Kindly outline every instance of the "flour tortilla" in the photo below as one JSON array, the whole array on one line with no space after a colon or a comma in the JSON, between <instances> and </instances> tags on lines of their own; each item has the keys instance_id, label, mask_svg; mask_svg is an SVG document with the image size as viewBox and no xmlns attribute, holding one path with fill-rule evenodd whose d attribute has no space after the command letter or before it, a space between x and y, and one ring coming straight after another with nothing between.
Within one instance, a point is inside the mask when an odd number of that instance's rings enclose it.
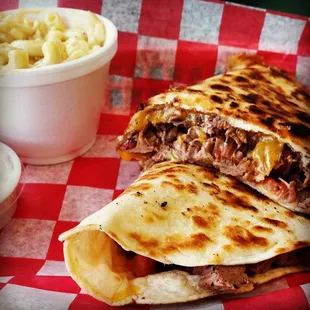
<instances>
[{"instance_id":1,"label":"flour tortilla","mask_svg":"<svg viewBox=\"0 0 310 310\"><path fill-rule=\"evenodd\" d=\"M280 145L287 144L293 152L300 154L301 165L310 176L310 95L306 88L297 83L294 77L278 68L264 65L259 56L240 54L230 58L227 72L207 79L193 86L173 88L166 92L152 97L143 104L143 110L135 113L123 135L119 139L120 146L132 135L143 130L144 126L148 121L154 124L166 124L171 116L184 111L190 111L191 113L214 114L219 116L233 127L261 134L273 139ZM281 201L271 190L265 188L265 184L258 182L250 182L242 180L246 183L283 206L297 212L310 214L309 197L306 199L307 203L299 203L298 193L295 199ZM140 159L142 163L152 157L154 153L143 154L132 154L133 158ZM173 152L170 156L172 160L183 161ZM191 163L202 164L192 159ZM305 191L309 195L309 185ZM151 121L148 117L152 115ZM297 192L302 190L298 188Z\"/></svg>"},{"instance_id":2,"label":"flour tortilla","mask_svg":"<svg viewBox=\"0 0 310 310\"><path fill-rule=\"evenodd\" d=\"M134 277L132 273L127 267L123 249L151 258L159 262L191 267L209 265L233 265L257 263L281 254L310 245L310 220L285 209L257 193L236 180L220 174L210 169L205 169L198 166L168 162L156 165L133 183L123 194L99 211L88 217L76 227L62 234L59 239L64 242L64 251L66 266L73 279L88 293L98 299L112 305L123 305L133 303L164 304L194 300L218 294L216 291L199 287L199 276L178 270L173 270L138 278ZM303 271L305 267L298 266L271 269L264 273L250 278L252 283L242 285L235 293L242 293L252 290L255 286L287 274Z\"/></svg>"},{"instance_id":3,"label":"flour tortilla","mask_svg":"<svg viewBox=\"0 0 310 310\"><path fill-rule=\"evenodd\" d=\"M176 109L182 109L208 113L215 113L223 118L234 127L256 132L260 132L276 138L283 143L287 143L293 150L301 153L303 163L306 167L310 162L310 95L306 88L296 82L294 77L278 68L264 65L259 57L255 55L238 54L230 58L227 72L204 80L193 86L174 88L166 92L150 98L145 104L148 114L152 109L170 105ZM134 130L136 119L133 118L126 131ZM213 96L217 96L221 101L215 100Z\"/></svg>"}]
</instances>

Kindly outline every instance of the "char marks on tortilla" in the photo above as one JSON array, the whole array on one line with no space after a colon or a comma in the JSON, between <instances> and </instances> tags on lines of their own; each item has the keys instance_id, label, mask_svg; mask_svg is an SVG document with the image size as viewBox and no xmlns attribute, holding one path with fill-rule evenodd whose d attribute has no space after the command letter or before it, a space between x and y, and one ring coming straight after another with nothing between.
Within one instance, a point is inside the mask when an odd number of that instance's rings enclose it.
<instances>
[{"instance_id":1,"label":"char marks on tortilla","mask_svg":"<svg viewBox=\"0 0 310 310\"><path fill-rule=\"evenodd\" d=\"M206 110L210 113L215 112L220 115L247 123L253 126L258 126L264 129L268 134L275 135L289 144L293 142L294 146L303 151L303 155L307 156L309 163L310 151L308 140L310 135L310 122L309 118L310 108L310 98L308 93L302 86L298 85L293 77L288 75L279 69L256 64L249 68L242 68L241 71L233 71L229 72L229 86L223 83L221 79L225 79L225 74L221 77L217 76L206 80L196 85L188 87L183 90L177 89L171 89L166 95L166 100L155 96L148 101L146 105L153 105L173 102L176 98L178 102L182 102L182 107L186 109L191 107ZM192 98L179 97L182 91L187 91L191 93ZM254 82L259 80L259 84ZM208 87L212 90L208 91Z\"/></svg>"},{"instance_id":2,"label":"char marks on tortilla","mask_svg":"<svg viewBox=\"0 0 310 310\"><path fill-rule=\"evenodd\" d=\"M260 263L268 265L270 259L277 260L278 255L285 255L297 249L308 247L310 243L310 222L308 218L293 213L268 200L235 179L223 175L212 169L206 169L195 165L166 162L154 166L143 174L121 195L99 211L88 217L75 228L61 235L60 240L65 241L64 249L66 265L71 275L85 291L98 299L113 305L122 305L132 303L145 303L156 304L188 301L225 293L202 284L203 275L198 275L195 271L220 273L229 270L244 273L247 280L233 289L236 294L252 290L258 285L287 274L308 270L306 266L276 266L260 273L245 275L246 268L260 268ZM165 271L155 271L142 275L136 275L130 267L132 263L132 255L136 254L133 259L148 259L149 263L164 266ZM182 188L175 187L182 184Z\"/></svg>"},{"instance_id":3,"label":"char marks on tortilla","mask_svg":"<svg viewBox=\"0 0 310 310\"><path fill-rule=\"evenodd\" d=\"M308 141L310 134L310 96L308 92L302 85L298 84L293 76L278 68L263 65L259 56L241 54L230 58L229 73L210 78L192 86L171 88L168 92L150 98L144 105L144 107L169 104L175 104L185 109L195 108L200 111L214 112L228 119L235 126L235 119L251 126L257 126L268 134L275 136L302 152L309 163L310 157L310 147ZM224 81L230 82L228 86Z\"/></svg>"},{"instance_id":4,"label":"char marks on tortilla","mask_svg":"<svg viewBox=\"0 0 310 310\"><path fill-rule=\"evenodd\" d=\"M152 97L143 105L143 109L134 114L123 136L119 137L118 148L123 159L139 159L143 168L147 169L155 163L170 160L195 164L207 167L212 166L224 173L235 177L259 191L264 195L285 207L300 213L310 214L310 96L307 90L297 82L293 76L278 68L264 65L259 56L242 54L231 57L228 67L228 72L205 80L195 85L172 88L162 94ZM174 184L174 188L183 190L182 185ZM147 178L156 177L151 175Z\"/></svg>"},{"instance_id":5,"label":"char marks on tortilla","mask_svg":"<svg viewBox=\"0 0 310 310\"><path fill-rule=\"evenodd\" d=\"M230 244L234 247L229 253L223 252L217 263L232 265L240 263L252 263L272 257L279 248L283 248L287 251L295 249L296 242L306 240L305 234L310 229L308 219L299 216L297 221L288 210L265 198L237 180L223 175L212 169L208 169L193 165L170 162L165 162L156 165L144 173L120 196L116 200L80 224L85 226L88 222L95 223L100 217L100 212L106 214L101 225L106 232L112 237L117 234L117 241L126 249L168 264L172 263L187 266L198 266L212 264L219 245ZM122 214L121 218L118 213Z\"/></svg>"}]
</instances>

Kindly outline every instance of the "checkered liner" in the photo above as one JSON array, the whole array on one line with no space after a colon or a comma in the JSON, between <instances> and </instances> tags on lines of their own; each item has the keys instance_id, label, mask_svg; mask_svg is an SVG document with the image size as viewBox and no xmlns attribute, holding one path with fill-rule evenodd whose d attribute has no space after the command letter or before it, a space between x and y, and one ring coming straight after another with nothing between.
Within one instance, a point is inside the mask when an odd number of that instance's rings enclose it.
<instances>
[{"instance_id":1,"label":"checkered liner","mask_svg":"<svg viewBox=\"0 0 310 310\"><path fill-rule=\"evenodd\" d=\"M179 85L191 83L214 75L223 71L227 56L239 52L255 52L266 57L266 61L294 73L303 84L310 86L310 22L308 18L261 9L246 7L232 3L215 0L209 1L185 0L134 0L88 0L0 0L0 10L22 7L70 7L89 10L102 14L113 21L119 29L119 49L111 64L107 95L95 145L87 154L70 162L53 166L26 166L24 178L25 184L14 218L0 234L0 309L112 309L84 293L67 273L63 260L62 245L57 239L59 234L73 227L80 221L112 200L137 177L140 171L136 162L122 162L115 150L116 137L122 133L138 104L153 95L163 91L173 84ZM310 295L310 274L303 273L282 278L262 286L251 292L236 298L220 298L205 300L184 305L153 307L144 306L138 309L207 309L212 310L227 309L309 309Z\"/></svg>"}]
</instances>

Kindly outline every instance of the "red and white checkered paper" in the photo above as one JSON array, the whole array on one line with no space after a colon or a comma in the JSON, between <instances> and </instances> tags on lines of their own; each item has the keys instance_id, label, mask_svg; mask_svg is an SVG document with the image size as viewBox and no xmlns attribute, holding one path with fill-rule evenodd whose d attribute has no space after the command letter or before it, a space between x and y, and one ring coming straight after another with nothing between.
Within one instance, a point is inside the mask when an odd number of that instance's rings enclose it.
<instances>
[{"instance_id":1,"label":"red and white checkered paper","mask_svg":"<svg viewBox=\"0 0 310 310\"><path fill-rule=\"evenodd\" d=\"M302 83L310 86L310 23L309 18L261 9L251 8L217 0L208 1L188 0L55 0L0 0L0 11L20 7L69 7L89 10L105 16L115 23L119 31L119 49L111 64L107 95L95 146L85 155L70 162L53 166L26 166L24 177L25 186L13 219L0 233L0 309L113 309L84 293L69 276L65 268L61 242L57 241L59 234L75 226L80 221L112 200L137 177L140 171L136 162L122 162L115 150L116 137L122 133L139 103L166 89L172 84L188 84L222 72L228 55L240 52L256 52L266 57L267 62L283 68L295 74ZM181 305L153 307L128 307L128 309L206 309L210 310L281 309L309 309L310 295L310 273L301 273L282 278L262 286L250 293L232 298L222 297Z\"/></svg>"}]
</instances>

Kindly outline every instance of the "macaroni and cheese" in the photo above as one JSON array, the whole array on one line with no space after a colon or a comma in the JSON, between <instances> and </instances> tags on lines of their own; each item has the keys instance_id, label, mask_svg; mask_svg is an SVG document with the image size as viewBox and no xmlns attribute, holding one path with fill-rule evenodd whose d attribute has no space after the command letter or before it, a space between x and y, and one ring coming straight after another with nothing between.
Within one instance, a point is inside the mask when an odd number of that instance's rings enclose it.
<instances>
[{"instance_id":1,"label":"macaroni and cheese","mask_svg":"<svg viewBox=\"0 0 310 310\"><path fill-rule=\"evenodd\" d=\"M87 11L86 19L81 27L71 28L66 25L58 13L48 12L44 20L34 20L27 18L22 10L14 14L8 14L0 13L0 67L10 69L18 69L31 68L56 64L77 59L86 55L102 47L105 41L105 27L95 14Z\"/></svg>"}]
</instances>

